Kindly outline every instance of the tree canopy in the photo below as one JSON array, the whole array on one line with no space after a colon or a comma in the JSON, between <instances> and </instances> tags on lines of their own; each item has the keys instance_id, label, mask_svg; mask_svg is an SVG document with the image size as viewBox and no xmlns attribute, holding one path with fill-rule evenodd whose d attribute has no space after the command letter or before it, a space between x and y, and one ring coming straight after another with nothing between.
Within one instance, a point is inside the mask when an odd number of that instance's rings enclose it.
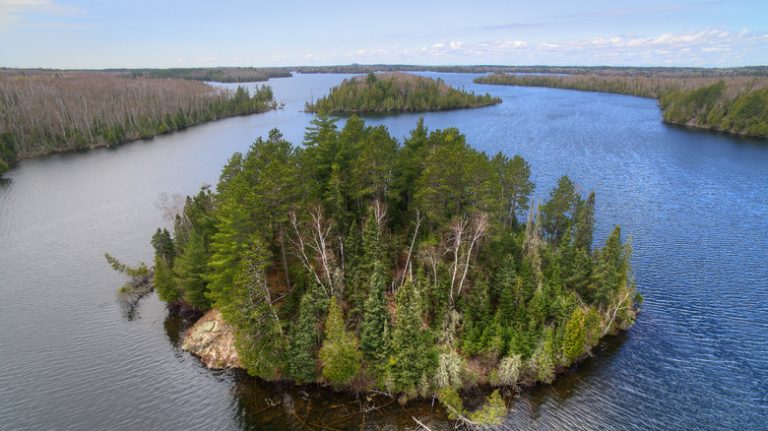
<instances>
[{"instance_id":1,"label":"tree canopy","mask_svg":"<svg viewBox=\"0 0 768 431\"><path fill-rule=\"evenodd\" d=\"M556 372L585 357L603 336L633 324L639 301L629 263L631 249L616 226L602 248L593 248L594 194L585 199L571 180L563 176L545 204L531 205L530 166L520 156L487 155L471 147L458 129L429 131L421 120L402 144L393 139L385 128L368 126L353 115L342 129L327 117L318 117L307 131L303 147L292 146L274 129L266 139L258 138L245 154L235 154L224 168L215 193L207 189L189 198L172 231L158 230L153 238L158 268L154 274L162 298L201 308L216 307L236 329L236 346L249 373L265 379L325 383L339 389L380 390L407 398L437 394L468 420L497 421L502 403L496 393L479 413L464 415L451 391L483 384L513 387L551 381Z\"/></svg>"},{"instance_id":2,"label":"tree canopy","mask_svg":"<svg viewBox=\"0 0 768 431\"><path fill-rule=\"evenodd\" d=\"M333 88L329 94L306 104L306 111L330 114L350 114L400 112L415 112L438 111L480 107L501 103L501 99L487 94L481 95L450 87L441 79L433 79L405 73L371 73L367 75L344 80L340 85Z\"/></svg>"}]
</instances>

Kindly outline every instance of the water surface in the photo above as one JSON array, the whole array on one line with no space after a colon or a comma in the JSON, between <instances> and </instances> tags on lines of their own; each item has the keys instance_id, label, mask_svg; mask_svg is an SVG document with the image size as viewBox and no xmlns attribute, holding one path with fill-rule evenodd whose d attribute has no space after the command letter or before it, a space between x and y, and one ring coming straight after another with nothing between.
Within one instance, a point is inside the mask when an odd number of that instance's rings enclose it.
<instances>
[{"instance_id":1,"label":"water surface","mask_svg":"<svg viewBox=\"0 0 768 431\"><path fill-rule=\"evenodd\" d=\"M525 392L513 403L505 429L725 429L758 430L768 426L768 143L664 126L656 101L634 97L553 89L473 85L471 74L423 74L442 77L447 83L503 97L503 104L479 109L425 114L429 128L459 127L474 147L490 153L522 154L532 165L537 197L544 199L560 175L567 174L585 191L597 192L597 238L602 241L615 223L633 236L635 277L646 302L637 323L628 333L606 340L590 360L552 385ZM301 112L305 101L341 82L345 75L301 75L270 81L277 99L286 102L285 110L229 119L113 149L58 155L22 162L0 187L0 429L295 429L304 422L343 428L397 428L414 425L410 413L440 429L443 415L428 402L402 407L314 391L269 386L236 372L211 372L177 347L180 324L153 295L130 317L116 300L115 291L124 281L104 263L104 251L128 262L152 260L149 239L156 227L167 224L157 206L161 194L192 194L203 184L216 184L220 169L233 151L246 151L252 141L277 126L292 142L299 143L312 116ZM370 118L371 123L386 125L395 137L404 137L415 125L417 114ZM364 418L347 414L360 405L382 407Z\"/></svg>"}]
</instances>

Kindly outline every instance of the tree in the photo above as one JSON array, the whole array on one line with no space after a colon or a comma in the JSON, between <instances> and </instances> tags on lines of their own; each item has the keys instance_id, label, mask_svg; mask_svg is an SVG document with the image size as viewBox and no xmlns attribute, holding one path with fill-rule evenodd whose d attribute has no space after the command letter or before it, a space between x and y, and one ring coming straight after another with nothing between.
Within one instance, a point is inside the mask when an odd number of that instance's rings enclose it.
<instances>
[{"instance_id":1,"label":"tree","mask_svg":"<svg viewBox=\"0 0 768 431\"><path fill-rule=\"evenodd\" d=\"M288 349L288 355L286 359L288 375L297 382L302 383L316 381L317 353L321 340L320 325L327 308L327 301L321 289L316 284L310 284L309 290L302 295L298 315L290 335L291 342Z\"/></svg>"},{"instance_id":2,"label":"tree","mask_svg":"<svg viewBox=\"0 0 768 431\"><path fill-rule=\"evenodd\" d=\"M566 176L562 176L558 182L558 186L551 192L550 199L541 209L542 215L542 226L546 236L553 244L557 246L571 223L572 218L575 213L579 200L574 183Z\"/></svg>"},{"instance_id":3,"label":"tree","mask_svg":"<svg viewBox=\"0 0 768 431\"><path fill-rule=\"evenodd\" d=\"M521 156L516 155L511 159L499 152L491 161L496 171L499 178L501 209L500 216L500 220L508 226L514 226L517 222L517 216L527 210L529 198L534 189L534 185L530 180L530 166Z\"/></svg>"},{"instance_id":4,"label":"tree","mask_svg":"<svg viewBox=\"0 0 768 431\"><path fill-rule=\"evenodd\" d=\"M193 307L205 310L210 307L210 302L206 294L207 292L206 276L208 269L208 254L206 245L202 235L196 229L190 233L181 255L176 258L173 268L176 275L175 282L181 294L182 299Z\"/></svg>"},{"instance_id":5,"label":"tree","mask_svg":"<svg viewBox=\"0 0 768 431\"><path fill-rule=\"evenodd\" d=\"M155 255L161 257L170 265L172 263L175 256L175 250L172 237L166 228L161 229L159 227L153 236L151 242L155 251Z\"/></svg>"},{"instance_id":6,"label":"tree","mask_svg":"<svg viewBox=\"0 0 768 431\"><path fill-rule=\"evenodd\" d=\"M342 311L335 297L331 297L327 318L325 322L325 338L319 354L323 368L322 373L323 377L334 386L338 387L348 384L359 374L362 361L362 354L359 349L357 339L354 333L345 331Z\"/></svg>"},{"instance_id":7,"label":"tree","mask_svg":"<svg viewBox=\"0 0 768 431\"><path fill-rule=\"evenodd\" d=\"M396 303L397 317L393 332L390 365L390 371L395 391L414 395L423 376L431 377L434 371L436 359L432 347L432 342L430 334L422 330L421 311L421 299L416 286L412 283L407 283L398 290Z\"/></svg>"},{"instance_id":8,"label":"tree","mask_svg":"<svg viewBox=\"0 0 768 431\"><path fill-rule=\"evenodd\" d=\"M223 317L236 328L235 343L239 356L249 374L268 380L278 380L283 365L285 342L283 329L274 304L272 293L267 282L266 272L271 257L264 241L257 236L250 238L247 248L243 251L233 283L231 299L221 309Z\"/></svg>"},{"instance_id":9,"label":"tree","mask_svg":"<svg viewBox=\"0 0 768 431\"><path fill-rule=\"evenodd\" d=\"M581 309L575 308L570 317L565 324L563 346L563 354L567 363L571 363L577 359L583 354L586 343L586 326L585 315Z\"/></svg>"},{"instance_id":10,"label":"tree","mask_svg":"<svg viewBox=\"0 0 768 431\"><path fill-rule=\"evenodd\" d=\"M592 246L593 238L595 203L595 193L591 192L586 201L582 202L578 209L576 216L574 240L575 247L590 251Z\"/></svg>"},{"instance_id":11,"label":"tree","mask_svg":"<svg viewBox=\"0 0 768 431\"><path fill-rule=\"evenodd\" d=\"M391 332L388 312L385 299L386 283L383 273L383 268L382 264L377 264L371 277L369 295L365 303L362 327L360 332L361 340L361 348L367 362L380 374L384 372L389 352L389 336Z\"/></svg>"},{"instance_id":12,"label":"tree","mask_svg":"<svg viewBox=\"0 0 768 431\"><path fill-rule=\"evenodd\" d=\"M179 301L182 295L178 288L174 279L173 273L166 259L157 253L155 256L155 265L153 277L154 286L160 300L169 303L173 303Z\"/></svg>"},{"instance_id":13,"label":"tree","mask_svg":"<svg viewBox=\"0 0 768 431\"><path fill-rule=\"evenodd\" d=\"M495 390L487 397L486 402L480 410L473 412L468 416L470 420L482 426L497 426L502 424L507 412L507 407L498 390Z\"/></svg>"}]
</instances>

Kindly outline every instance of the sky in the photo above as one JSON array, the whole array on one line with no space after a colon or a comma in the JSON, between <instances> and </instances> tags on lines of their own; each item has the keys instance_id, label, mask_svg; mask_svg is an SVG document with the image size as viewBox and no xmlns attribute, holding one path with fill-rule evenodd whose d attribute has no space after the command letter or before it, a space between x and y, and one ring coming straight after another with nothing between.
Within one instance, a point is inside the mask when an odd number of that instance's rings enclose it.
<instances>
[{"instance_id":1,"label":"sky","mask_svg":"<svg viewBox=\"0 0 768 431\"><path fill-rule=\"evenodd\" d=\"M324 0L304 1L278 0L262 1L67 0L0 0L0 67L93 68L332 65L357 63L370 64L470 65L475 64L522 65L696 66L713 67L768 65L768 0L681 0L677 1L581 0L498 0L452 1L386 0L382 2Z\"/></svg>"}]
</instances>

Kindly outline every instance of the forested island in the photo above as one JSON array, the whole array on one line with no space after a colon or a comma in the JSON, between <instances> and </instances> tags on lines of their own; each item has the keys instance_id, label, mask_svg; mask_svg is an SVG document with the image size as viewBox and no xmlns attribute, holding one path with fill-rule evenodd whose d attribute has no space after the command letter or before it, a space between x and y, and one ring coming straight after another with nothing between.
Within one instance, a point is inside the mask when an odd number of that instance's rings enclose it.
<instances>
[{"instance_id":1,"label":"forested island","mask_svg":"<svg viewBox=\"0 0 768 431\"><path fill-rule=\"evenodd\" d=\"M661 107L664 121L668 123L741 135L764 138L768 137L768 78L761 76L736 76L716 75L712 77L690 76L594 75L559 76L495 74L474 79L477 84L512 85L559 88L625 94L658 99Z\"/></svg>"},{"instance_id":2,"label":"forested island","mask_svg":"<svg viewBox=\"0 0 768 431\"><path fill-rule=\"evenodd\" d=\"M133 140L146 138L229 116L244 115L265 111L276 107L271 88L262 85L252 96L244 86L232 91L189 80L137 77L101 72L21 72L8 70L0 73L0 174L8 170L11 165L18 160L57 152L116 145Z\"/></svg>"},{"instance_id":3,"label":"forested island","mask_svg":"<svg viewBox=\"0 0 768 431\"><path fill-rule=\"evenodd\" d=\"M563 176L545 203L533 203L529 164L520 156L487 155L472 148L457 128L429 131L421 120L401 145L383 126L371 127L353 115L340 130L330 118L321 116L312 121L302 146L293 146L276 130L255 141L246 154L235 153L224 167L215 192L207 187L187 199L171 231L159 228L151 240L154 250L154 286L160 298L168 303L203 310L216 308L235 329L235 347L243 365L251 375L270 381L326 384L338 390L385 393L400 400L437 396L451 417L470 425L499 423L506 409L498 390L552 382L556 375L587 356L601 338L632 326L642 297L637 293L630 266L631 245L622 241L620 227L615 227L601 248L593 248L595 193L583 197L570 179ZM485 406L470 413L463 405L461 392L475 387L489 388Z\"/></svg>"},{"instance_id":4,"label":"forested island","mask_svg":"<svg viewBox=\"0 0 768 431\"><path fill-rule=\"evenodd\" d=\"M317 100L306 104L306 111L340 115L371 113L414 112L440 111L457 109L481 107L501 103L501 99L487 94L481 95L452 88L439 78L437 80L404 73L371 73L367 75L346 79L339 85L330 90L329 94Z\"/></svg>"}]
</instances>

